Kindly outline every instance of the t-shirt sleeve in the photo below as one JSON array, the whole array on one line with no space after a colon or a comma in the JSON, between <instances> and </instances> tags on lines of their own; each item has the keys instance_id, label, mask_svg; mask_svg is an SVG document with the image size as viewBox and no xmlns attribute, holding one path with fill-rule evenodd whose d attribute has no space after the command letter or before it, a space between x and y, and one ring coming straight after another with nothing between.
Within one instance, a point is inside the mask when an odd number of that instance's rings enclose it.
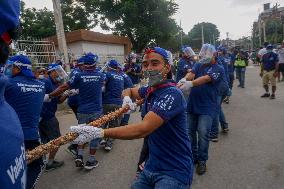
<instances>
[{"instance_id":1,"label":"t-shirt sleeve","mask_svg":"<svg viewBox=\"0 0 284 189\"><path fill-rule=\"evenodd\" d=\"M70 87L73 88L78 88L79 78L79 74L78 73L74 75L68 80L70 81L67 82Z\"/></svg>"},{"instance_id":2,"label":"t-shirt sleeve","mask_svg":"<svg viewBox=\"0 0 284 189\"><path fill-rule=\"evenodd\" d=\"M177 91L170 91L166 93L161 95L157 101L154 104L150 110L151 111L155 113L159 116L166 122L170 120L176 116L184 111L185 111L185 106L182 95Z\"/></svg>"},{"instance_id":3,"label":"t-shirt sleeve","mask_svg":"<svg viewBox=\"0 0 284 189\"><path fill-rule=\"evenodd\" d=\"M138 92L140 97L143 98L145 98L147 94L147 91L148 87L142 87L140 88L139 88Z\"/></svg>"},{"instance_id":4,"label":"t-shirt sleeve","mask_svg":"<svg viewBox=\"0 0 284 189\"><path fill-rule=\"evenodd\" d=\"M220 80L222 75L222 70L224 73L224 68L223 70L215 68L216 67L211 67L209 70L208 68L207 75L211 78L212 82L215 82Z\"/></svg>"},{"instance_id":5,"label":"t-shirt sleeve","mask_svg":"<svg viewBox=\"0 0 284 189\"><path fill-rule=\"evenodd\" d=\"M199 69L201 64L200 63L196 63L196 65L195 63L191 71L191 72L195 74L197 73Z\"/></svg>"}]
</instances>

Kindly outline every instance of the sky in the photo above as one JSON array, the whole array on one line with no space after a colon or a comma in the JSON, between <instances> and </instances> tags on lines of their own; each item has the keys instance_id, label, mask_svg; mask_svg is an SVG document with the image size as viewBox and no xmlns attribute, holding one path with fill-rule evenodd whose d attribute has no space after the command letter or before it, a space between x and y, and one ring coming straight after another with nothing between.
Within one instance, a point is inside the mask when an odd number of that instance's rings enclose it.
<instances>
[{"instance_id":1,"label":"sky","mask_svg":"<svg viewBox=\"0 0 284 189\"><path fill-rule=\"evenodd\" d=\"M271 3L271 8L277 1L281 7L284 6L284 0L174 0L179 6L179 10L174 16L174 17L179 25L180 21L184 32L187 33L191 30L194 25L201 22L210 22L216 25L220 32L221 33L220 38L222 39L226 38L226 33L229 32L229 38L233 39L237 39L243 36L250 36L253 23L253 21L256 21L260 12L263 11L263 3ZM32 7L41 8L46 7L51 10L53 10L52 4L52 0L24 0L27 7ZM97 27L93 30L104 33L108 33L110 32L104 31L99 27Z\"/></svg>"}]
</instances>

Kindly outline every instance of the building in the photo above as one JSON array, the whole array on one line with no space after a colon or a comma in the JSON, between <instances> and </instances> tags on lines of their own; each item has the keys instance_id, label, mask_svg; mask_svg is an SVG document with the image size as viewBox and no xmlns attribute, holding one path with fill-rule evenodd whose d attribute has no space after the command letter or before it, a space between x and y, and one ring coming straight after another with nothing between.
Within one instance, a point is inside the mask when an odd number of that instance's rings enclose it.
<instances>
[{"instance_id":1,"label":"building","mask_svg":"<svg viewBox=\"0 0 284 189\"><path fill-rule=\"evenodd\" d=\"M104 34L87 30L78 30L66 33L65 34L69 57L72 59L75 59L81 56L82 54L90 52L97 54L99 57L99 62L102 64L111 59L115 59L120 62L124 61L126 55L130 53L132 45L129 38L116 35L108 34ZM60 55L60 52L58 52L58 44L56 35L46 39L55 43L57 53Z\"/></svg>"}]
</instances>

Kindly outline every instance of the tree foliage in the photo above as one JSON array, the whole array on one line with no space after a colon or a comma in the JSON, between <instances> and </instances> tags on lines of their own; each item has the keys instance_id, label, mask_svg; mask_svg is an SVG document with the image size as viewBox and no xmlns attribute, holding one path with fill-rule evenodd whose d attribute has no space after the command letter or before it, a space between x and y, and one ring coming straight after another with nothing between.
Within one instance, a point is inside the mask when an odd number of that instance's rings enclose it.
<instances>
[{"instance_id":1,"label":"tree foliage","mask_svg":"<svg viewBox=\"0 0 284 189\"><path fill-rule=\"evenodd\" d=\"M162 47L175 50L179 49L179 43L180 39L179 35L180 29L172 17L176 12L179 6L172 0L61 0L61 5L64 27L65 31L73 31L79 29L91 29L100 24L102 29L109 30L118 35L129 37L133 45L133 49L140 53L150 42L154 42ZM44 38L55 34L55 28L53 12L46 9L25 8L22 2L22 12L21 16L22 34L25 36Z\"/></svg>"},{"instance_id":2,"label":"tree foliage","mask_svg":"<svg viewBox=\"0 0 284 189\"><path fill-rule=\"evenodd\" d=\"M206 43L210 43L214 44L219 39L220 33L216 25L211 23L203 22L204 23L199 23L195 25L194 26L188 34L189 40L189 42L193 48L200 48L202 44L202 26L203 24L204 42Z\"/></svg>"},{"instance_id":3,"label":"tree foliage","mask_svg":"<svg viewBox=\"0 0 284 189\"><path fill-rule=\"evenodd\" d=\"M25 8L25 4L21 0L21 13L20 17L21 25L21 36L24 38L30 37L35 38L42 38L50 36L55 34L56 32L56 28L55 28L53 11L51 11L47 9L46 8L37 10L38 9L32 8Z\"/></svg>"},{"instance_id":4,"label":"tree foliage","mask_svg":"<svg viewBox=\"0 0 284 189\"><path fill-rule=\"evenodd\" d=\"M104 27L110 29L116 34L129 37L133 45L133 48L139 52L151 41L153 41L162 46L168 47L168 43L173 40L178 33L179 29L175 21L171 16L175 14L179 6L171 0L123 0L119 1L111 0L104 0L98 2L99 12L102 16L102 26L106 26Z\"/></svg>"}]
</instances>

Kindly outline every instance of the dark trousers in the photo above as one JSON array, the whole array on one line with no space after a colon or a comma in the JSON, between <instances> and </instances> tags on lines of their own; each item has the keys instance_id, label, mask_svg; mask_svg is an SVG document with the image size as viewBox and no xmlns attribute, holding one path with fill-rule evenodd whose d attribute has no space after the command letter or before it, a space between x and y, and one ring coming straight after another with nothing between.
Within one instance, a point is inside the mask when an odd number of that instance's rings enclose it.
<instances>
[{"instance_id":1,"label":"dark trousers","mask_svg":"<svg viewBox=\"0 0 284 189\"><path fill-rule=\"evenodd\" d=\"M42 158L40 158L36 160L27 165L27 178L26 189L31 189L35 188L35 186L44 168L44 163ZM40 145L40 142L37 140L26 140L24 141L25 145L25 149L26 151L31 150Z\"/></svg>"}]
</instances>

